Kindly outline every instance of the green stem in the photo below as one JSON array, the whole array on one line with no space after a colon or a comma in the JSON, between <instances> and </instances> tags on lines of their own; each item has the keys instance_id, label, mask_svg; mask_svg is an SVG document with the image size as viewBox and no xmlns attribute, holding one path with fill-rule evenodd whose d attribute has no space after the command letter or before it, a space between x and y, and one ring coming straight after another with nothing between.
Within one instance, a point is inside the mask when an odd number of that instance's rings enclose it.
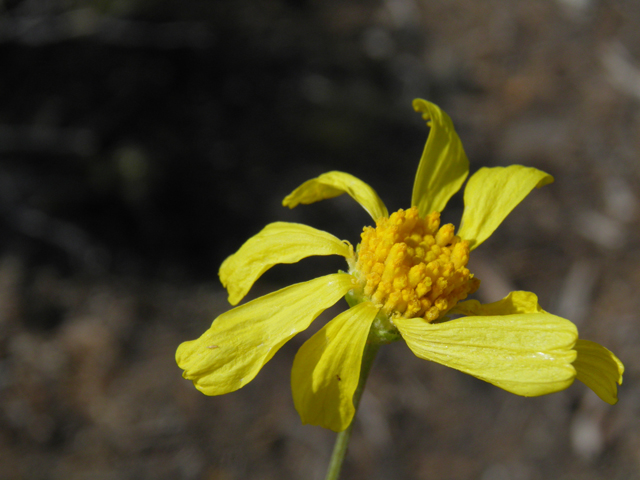
<instances>
[{"instance_id":1,"label":"green stem","mask_svg":"<svg viewBox=\"0 0 640 480\"><path fill-rule=\"evenodd\" d=\"M356 415L362 394L365 388L367 379L372 365L380 346L378 342L368 342L365 347L362 360L359 382L353 397L353 402L355 409L354 416L349 426L343 431L338 433L325 480L338 480L343 462L345 457Z\"/></svg>"}]
</instances>

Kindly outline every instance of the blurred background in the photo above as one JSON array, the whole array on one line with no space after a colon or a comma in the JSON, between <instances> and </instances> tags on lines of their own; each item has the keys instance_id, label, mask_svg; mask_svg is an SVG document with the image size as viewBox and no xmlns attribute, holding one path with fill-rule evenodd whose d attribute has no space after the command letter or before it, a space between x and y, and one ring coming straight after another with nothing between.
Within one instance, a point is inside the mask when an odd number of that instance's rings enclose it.
<instances>
[{"instance_id":1,"label":"blurred background","mask_svg":"<svg viewBox=\"0 0 640 480\"><path fill-rule=\"evenodd\" d=\"M531 399L518 397L458 372L417 359L401 341L384 348L376 361L358 416L344 471L344 479L454 480L640 479L640 375L638 315L640 308L640 8L634 0L546 0L523 2L503 0L232 0L0 0L0 479L323 479L335 434L301 424L290 396L289 374L294 354L304 340L346 305L343 301L284 347L253 381L235 394L207 398L182 378L173 358L178 343L198 337L229 304L216 276L219 263L270 221L303 222L355 243L369 216L353 201L344 197L290 210L281 207L282 198L305 180L332 169L350 172L374 186L391 211L409 206L413 177L429 130L410 105L414 97L428 98L449 112L465 146L472 168L518 163L543 169L556 177L555 183L532 193L472 257L470 268L482 281L478 299L493 302L514 288L535 291L544 309L575 321L582 336L611 348L627 365L618 405L610 407L578 382L562 393ZM312 258L295 265L275 267L257 283L250 298L345 267L341 258ZM459 194L449 204L444 220L458 224L463 203Z\"/></svg>"}]
</instances>

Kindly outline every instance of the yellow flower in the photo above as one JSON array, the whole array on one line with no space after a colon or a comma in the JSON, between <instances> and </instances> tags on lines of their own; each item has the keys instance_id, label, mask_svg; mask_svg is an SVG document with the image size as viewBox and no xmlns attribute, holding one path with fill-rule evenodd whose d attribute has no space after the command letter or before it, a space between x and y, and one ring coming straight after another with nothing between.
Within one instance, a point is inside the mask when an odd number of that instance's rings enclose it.
<instances>
[{"instance_id":1,"label":"yellow flower","mask_svg":"<svg viewBox=\"0 0 640 480\"><path fill-rule=\"evenodd\" d=\"M175 357L186 379L192 380L196 388L207 395L219 395L235 391L250 382L285 342L309 326L318 315L345 296L350 306L306 341L297 353L292 370L292 388L294 404L304 422L339 431L347 428L356 412L352 400L357 387L364 348L367 342L385 343L402 338L418 357L452 367L521 396L536 396L564 390L577 378L609 404L617 402L617 384L622 382L623 365L609 350L595 343L579 339L574 323L543 311L533 293L517 291L491 304L462 300L480 284L466 267L470 252L487 239L502 221L534 188L550 184L554 178L539 170L518 165L481 169L469 179L464 192L464 212L457 236L452 225L440 226L440 214L450 197L460 189L468 174L468 161L449 116L433 104L417 98L413 104L431 128L415 179L411 208L390 214L372 187L347 173L332 171L304 183L285 198L282 204L291 208L348 193L375 219L376 227L365 227L356 253L349 243L306 225L280 222L269 224L222 263L219 275L233 305L237 305L260 276L277 263L293 263L312 255L342 255L349 266L348 273L335 273L281 289L221 314L200 338L180 344ZM446 315L460 315L453 320Z\"/></svg>"}]
</instances>

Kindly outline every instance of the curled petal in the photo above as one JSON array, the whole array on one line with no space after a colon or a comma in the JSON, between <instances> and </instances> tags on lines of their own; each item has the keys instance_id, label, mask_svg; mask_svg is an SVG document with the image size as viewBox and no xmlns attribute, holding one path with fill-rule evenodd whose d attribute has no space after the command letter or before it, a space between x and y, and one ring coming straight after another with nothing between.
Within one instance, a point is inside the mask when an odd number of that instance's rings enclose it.
<instances>
[{"instance_id":1,"label":"curled petal","mask_svg":"<svg viewBox=\"0 0 640 480\"><path fill-rule=\"evenodd\" d=\"M610 404L617 404L617 385L622 384L622 376L624 372L624 367L622 363L614 354L604 347L594 342L580 339L576 344L577 357L573 364L577 372L577 379L581 381L597 394L602 400Z\"/></svg>"},{"instance_id":2,"label":"curled petal","mask_svg":"<svg viewBox=\"0 0 640 480\"><path fill-rule=\"evenodd\" d=\"M472 375L515 394L526 396L536 396L563 390L573 382L576 373L572 363L577 356L573 347L577 339L577 329L570 321L548 314L531 313L500 316L479 316L465 317L437 324L428 324L422 319L396 318L394 322L411 350L420 358L436 362Z\"/></svg>"},{"instance_id":3,"label":"curled petal","mask_svg":"<svg viewBox=\"0 0 640 480\"><path fill-rule=\"evenodd\" d=\"M353 258L353 251L352 247L329 233L301 224L281 222L277 222L268 225L256 235L250 238L237 252L226 259L221 266L219 273L220 280L229 293L228 301L235 306L248 292L256 280L265 272L276 264L288 264L297 262L304 258L315 255L341 255L348 259Z\"/></svg>"},{"instance_id":4,"label":"curled petal","mask_svg":"<svg viewBox=\"0 0 640 480\"><path fill-rule=\"evenodd\" d=\"M383 202L372 187L354 176L344 172L333 171L321 175L318 177L307 181L297 188L283 200L283 206L293 208L299 204L310 204L322 200L336 197L344 193L348 194L362 206L371 216L375 220L384 217L388 217L388 211Z\"/></svg>"},{"instance_id":5,"label":"curled petal","mask_svg":"<svg viewBox=\"0 0 640 480\"><path fill-rule=\"evenodd\" d=\"M431 129L415 176L411 205L418 207L420 216L423 217L434 211L441 212L445 207L450 197L460 189L468 174L469 164L460 139L455 130L451 119L446 113L433 103L420 99L414 99L413 106L417 112L421 112Z\"/></svg>"},{"instance_id":6,"label":"curled petal","mask_svg":"<svg viewBox=\"0 0 640 480\"><path fill-rule=\"evenodd\" d=\"M534 188L538 188L553 182L553 176L534 168L517 165L506 167L482 168L472 175L468 182L464 192L464 210L458 235L462 238L469 241L471 249L475 249L491 235L507 216Z\"/></svg>"},{"instance_id":7,"label":"curled petal","mask_svg":"<svg viewBox=\"0 0 640 480\"><path fill-rule=\"evenodd\" d=\"M303 424L319 425L337 432L344 430L348 427L355 413L353 402L353 396L358 384L363 353L371 325L379 309L370 302L362 302L337 316L309 339L299 350L295 358L292 371L292 392L295 406L301 417Z\"/></svg>"},{"instance_id":8,"label":"curled petal","mask_svg":"<svg viewBox=\"0 0 640 480\"><path fill-rule=\"evenodd\" d=\"M509 293L506 297L499 301L487 304L482 304L476 300L470 300L458 303L449 313L460 314L468 316L507 315L526 313L545 313L538 303L538 297L534 293L523 291L515 291Z\"/></svg>"},{"instance_id":9,"label":"curled petal","mask_svg":"<svg viewBox=\"0 0 640 480\"><path fill-rule=\"evenodd\" d=\"M183 377L192 381L197 389L208 395L220 395L237 390L253 379L259 371L288 340L301 331L306 329L319 314L334 304L354 286L356 279L349 274L333 274L290 286L237 307L217 317L210 328L198 339L182 343L175 354L178 366L184 370Z\"/></svg>"}]
</instances>

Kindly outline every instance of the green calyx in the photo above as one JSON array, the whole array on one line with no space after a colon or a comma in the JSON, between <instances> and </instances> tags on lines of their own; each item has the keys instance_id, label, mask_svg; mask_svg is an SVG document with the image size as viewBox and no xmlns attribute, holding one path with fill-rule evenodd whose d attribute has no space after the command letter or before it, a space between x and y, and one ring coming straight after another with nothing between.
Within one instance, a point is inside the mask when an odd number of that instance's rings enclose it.
<instances>
[{"instance_id":1,"label":"green calyx","mask_svg":"<svg viewBox=\"0 0 640 480\"><path fill-rule=\"evenodd\" d=\"M373 322L369 333L368 342L380 345L383 344L388 344L401 339L401 335L397 328L393 324L388 315L380 311ZM364 301L369 301L369 299L364 297L361 293L351 290L345 295L345 299L350 307L352 307Z\"/></svg>"}]
</instances>

